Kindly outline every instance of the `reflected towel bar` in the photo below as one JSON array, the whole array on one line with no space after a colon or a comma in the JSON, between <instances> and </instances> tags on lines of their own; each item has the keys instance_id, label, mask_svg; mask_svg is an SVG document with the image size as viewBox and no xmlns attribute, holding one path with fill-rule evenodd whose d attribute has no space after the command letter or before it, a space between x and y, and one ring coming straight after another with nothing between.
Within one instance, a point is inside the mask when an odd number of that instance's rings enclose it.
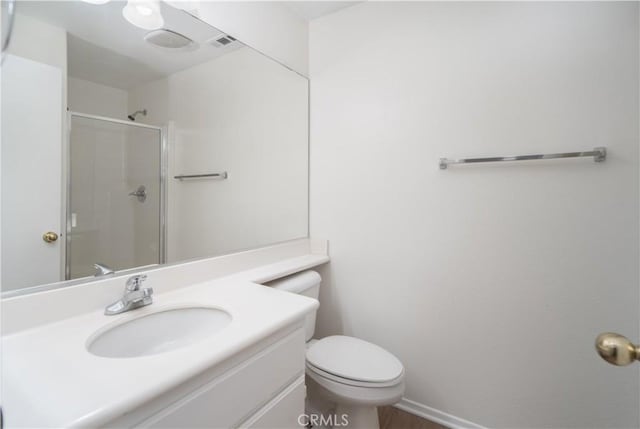
<instances>
[{"instance_id":1,"label":"reflected towel bar","mask_svg":"<svg viewBox=\"0 0 640 429\"><path fill-rule=\"evenodd\" d=\"M174 178L180 180L196 178L218 178L222 180L228 179L228 175L226 171L225 172L219 173L198 174L190 175L180 175L174 176Z\"/></svg>"},{"instance_id":2,"label":"reflected towel bar","mask_svg":"<svg viewBox=\"0 0 640 429\"><path fill-rule=\"evenodd\" d=\"M592 151L559 153L553 154L541 154L516 156L498 157L468 158L456 159L440 158L439 165L440 169L447 169L449 164L465 164L489 162L518 161L548 159L568 158L587 157L593 157L595 162L602 162L606 160L606 147L595 147Z\"/></svg>"}]
</instances>

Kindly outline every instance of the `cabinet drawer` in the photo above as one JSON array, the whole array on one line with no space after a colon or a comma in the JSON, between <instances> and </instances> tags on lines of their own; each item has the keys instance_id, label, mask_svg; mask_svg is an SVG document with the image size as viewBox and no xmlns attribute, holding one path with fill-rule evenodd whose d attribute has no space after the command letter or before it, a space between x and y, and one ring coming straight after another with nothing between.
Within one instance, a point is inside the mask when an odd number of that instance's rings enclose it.
<instances>
[{"instance_id":1,"label":"cabinet drawer","mask_svg":"<svg viewBox=\"0 0 640 429\"><path fill-rule=\"evenodd\" d=\"M305 339L303 330L299 329L291 334L218 377L145 421L139 426L157 428L198 427L217 428L227 428L235 426L262 407L280 393L290 383L304 373L305 353Z\"/></svg>"},{"instance_id":2,"label":"cabinet drawer","mask_svg":"<svg viewBox=\"0 0 640 429\"><path fill-rule=\"evenodd\" d=\"M302 375L271 402L240 426L240 428L263 429L299 429L303 427L298 421L305 422L304 416L306 391L304 374Z\"/></svg>"}]
</instances>

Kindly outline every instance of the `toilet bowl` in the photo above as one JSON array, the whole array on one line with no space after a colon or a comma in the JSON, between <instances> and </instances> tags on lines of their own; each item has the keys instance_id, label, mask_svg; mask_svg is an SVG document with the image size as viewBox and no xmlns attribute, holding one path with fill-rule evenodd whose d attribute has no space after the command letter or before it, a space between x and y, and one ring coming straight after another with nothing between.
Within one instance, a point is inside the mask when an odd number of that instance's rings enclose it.
<instances>
[{"instance_id":1,"label":"toilet bowl","mask_svg":"<svg viewBox=\"0 0 640 429\"><path fill-rule=\"evenodd\" d=\"M397 403L402 397L405 389L403 365L396 357L379 346L357 338L340 335L332 336L317 340L311 339L315 330L315 322L316 316L315 312L306 317L305 330L307 342L306 363L307 382L310 401L315 394L336 404L335 410L328 420L334 420L338 426L368 429L379 427L377 407ZM321 276L316 271L306 271L266 284L284 291L300 294L318 299Z\"/></svg>"}]
</instances>

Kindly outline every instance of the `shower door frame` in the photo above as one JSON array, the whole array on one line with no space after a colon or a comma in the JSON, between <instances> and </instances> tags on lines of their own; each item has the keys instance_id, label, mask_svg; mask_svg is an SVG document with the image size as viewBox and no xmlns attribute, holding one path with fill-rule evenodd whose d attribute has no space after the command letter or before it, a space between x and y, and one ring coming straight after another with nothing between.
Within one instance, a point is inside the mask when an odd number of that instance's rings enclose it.
<instances>
[{"instance_id":1,"label":"shower door frame","mask_svg":"<svg viewBox=\"0 0 640 429\"><path fill-rule=\"evenodd\" d=\"M65 149L63 155L63 164L65 179L63 208L64 212L62 218L66 221L62 229L65 231L65 243L63 255L64 275L66 280L70 280L70 260L69 255L71 243L71 172L70 166L71 156L71 133L73 117L103 121L111 123L155 130L160 132L160 196L159 231L159 265L166 264L167 252L166 238L167 234L167 199L168 155L168 126L161 127L124 120L72 111L67 111ZM138 267L132 267L125 270L135 269Z\"/></svg>"}]
</instances>

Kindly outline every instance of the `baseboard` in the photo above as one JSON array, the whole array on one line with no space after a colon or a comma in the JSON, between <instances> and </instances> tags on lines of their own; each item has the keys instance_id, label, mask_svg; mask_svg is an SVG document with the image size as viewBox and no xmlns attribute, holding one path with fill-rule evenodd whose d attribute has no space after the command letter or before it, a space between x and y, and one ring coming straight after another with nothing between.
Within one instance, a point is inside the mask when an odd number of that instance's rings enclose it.
<instances>
[{"instance_id":1,"label":"baseboard","mask_svg":"<svg viewBox=\"0 0 640 429\"><path fill-rule=\"evenodd\" d=\"M394 406L402 410L442 425L448 428L455 429L487 429L482 426L433 408L427 406L405 398L402 398L402 400Z\"/></svg>"}]
</instances>

